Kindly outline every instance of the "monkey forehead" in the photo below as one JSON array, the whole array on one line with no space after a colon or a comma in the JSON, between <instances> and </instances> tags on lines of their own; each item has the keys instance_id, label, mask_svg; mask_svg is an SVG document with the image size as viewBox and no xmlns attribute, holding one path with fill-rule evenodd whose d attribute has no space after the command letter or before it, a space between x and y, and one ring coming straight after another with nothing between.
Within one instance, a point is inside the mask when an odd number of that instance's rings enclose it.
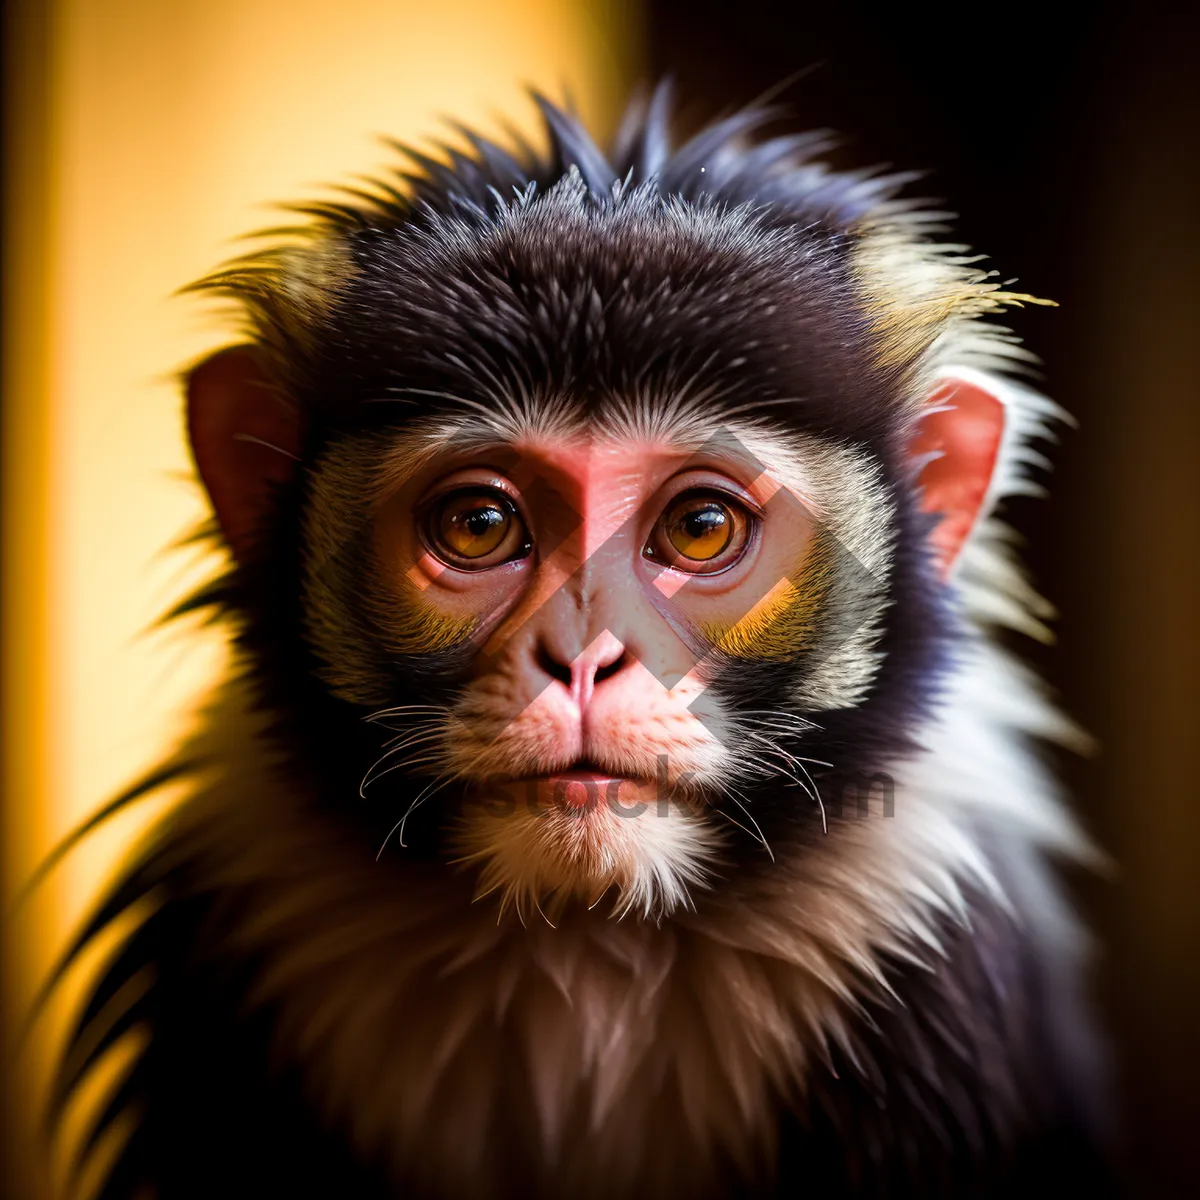
<instances>
[{"instance_id":1,"label":"monkey forehead","mask_svg":"<svg viewBox=\"0 0 1200 1200\"><path fill-rule=\"evenodd\" d=\"M877 288L866 288L856 261L862 240L811 222L770 221L765 212L677 203L643 192L604 204L586 203L565 185L528 204L504 209L473 223L445 217L420 230L410 224L343 233L334 283L329 282L328 253L304 270L303 298L315 287L320 300L297 302L291 286L273 290L263 309L273 323L261 340L286 350L277 363L285 386L304 408L335 425L388 419L384 410L397 408L414 417L463 410L480 415L506 407L571 410L660 430L679 418L679 408L703 404L709 412L754 412L803 430L832 430L847 438L884 437L902 416L912 369L925 344L906 320L876 320ZM905 330L904 355L895 353L893 327Z\"/></svg>"}]
</instances>

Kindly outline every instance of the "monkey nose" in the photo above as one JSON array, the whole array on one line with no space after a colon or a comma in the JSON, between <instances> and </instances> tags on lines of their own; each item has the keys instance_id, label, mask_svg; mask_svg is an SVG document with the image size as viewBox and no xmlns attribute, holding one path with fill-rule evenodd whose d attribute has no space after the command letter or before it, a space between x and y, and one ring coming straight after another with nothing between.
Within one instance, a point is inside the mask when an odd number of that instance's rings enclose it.
<instances>
[{"instance_id":1,"label":"monkey nose","mask_svg":"<svg viewBox=\"0 0 1200 1200\"><path fill-rule=\"evenodd\" d=\"M581 652L572 659L556 651L548 642L542 642L538 649L539 665L544 672L564 685L570 693L581 713L589 705L596 687L623 670L629 662L624 644L608 630L604 630Z\"/></svg>"}]
</instances>

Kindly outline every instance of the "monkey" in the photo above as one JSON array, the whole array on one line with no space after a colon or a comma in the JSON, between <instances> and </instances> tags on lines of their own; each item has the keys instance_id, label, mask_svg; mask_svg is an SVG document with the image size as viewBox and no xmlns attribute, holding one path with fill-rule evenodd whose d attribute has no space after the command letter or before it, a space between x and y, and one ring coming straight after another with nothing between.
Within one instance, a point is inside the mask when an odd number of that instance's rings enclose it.
<instances>
[{"instance_id":1,"label":"monkey","mask_svg":"<svg viewBox=\"0 0 1200 1200\"><path fill-rule=\"evenodd\" d=\"M50 1092L55 1119L113 1048L133 1044L132 1060L79 1138L78 1165L109 1151L100 1197L203 1197L1008 1196L1039 1183L1105 1190L1106 1055L1087 989L1088 940L1058 874L1097 855L1038 749L1076 735L1011 645L1012 633L1046 639L1049 611L1022 569L999 511L1006 498L1036 489L1063 412L1026 382L1032 359L1000 315L1030 302L945 238L945 215L906 194L913 174L830 167L830 135L769 133L782 110L750 107L676 140L669 88L635 101L607 151L572 114L539 96L547 149L467 130L435 156L395 143L408 167L296 209L297 221L193 286L229 312L237 340L185 373L187 433L228 569L176 608L227 628L234 662L177 750L85 827L173 783L187 787L85 920L59 971L121 921L130 928L94 980L69 1031Z\"/></svg>"}]
</instances>

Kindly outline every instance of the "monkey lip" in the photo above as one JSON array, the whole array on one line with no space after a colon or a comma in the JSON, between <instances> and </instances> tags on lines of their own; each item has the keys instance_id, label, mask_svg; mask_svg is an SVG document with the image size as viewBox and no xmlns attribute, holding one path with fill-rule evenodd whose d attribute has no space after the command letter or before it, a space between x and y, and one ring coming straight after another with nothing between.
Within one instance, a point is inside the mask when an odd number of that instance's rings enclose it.
<instances>
[{"instance_id":1,"label":"monkey lip","mask_svg":"<svg viewBox=\"0 0 1200 1200\"><path fill-rule=\"evenodd\" d=\"M478 785L475 798L486 805L499 804L502 812L511 812L514 807L542 814L553 812L588 818L604 824L605 815L634 816L659 800L659 786L654 780L631 774L621 775L584 758L565 767Z\"/></svg>"},{"instance_id":2,"label":"monkey lip","mask_svg":"<svg viewBox=\"0 0 1200 1200\"><path fill-rule=\"evenodd\" d=\"M545 790L554 804L563 808L579 810L592 808L600 804L617 802L622 785L626 785L627 789L640 787L640 781L626 776L616 775L586 761L581 761L566 770L552 772L537 778L536 783L540 790Z\"/></svg>"},{"instance_id":3,"label":"monkey lip","mask_svg":"<svg viewBox=\"0 0 1200 1200\"><path fill-rule=\"evenodd\" d=\"M578 782L603 784L627 781L628 777L616 775L589 767L574 767L567 770L551 773L543 778L551 780L561 780L571 782Z\"/></svg>"}]
</instances>

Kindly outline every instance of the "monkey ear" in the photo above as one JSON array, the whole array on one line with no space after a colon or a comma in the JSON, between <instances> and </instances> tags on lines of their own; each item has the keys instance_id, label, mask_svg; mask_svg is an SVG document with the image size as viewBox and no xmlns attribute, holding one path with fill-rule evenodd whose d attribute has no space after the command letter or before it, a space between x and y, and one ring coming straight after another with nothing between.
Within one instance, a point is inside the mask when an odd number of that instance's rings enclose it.
<instances>
[{"instance_id":1,"label":"monkey ear","mask_svg":"<svg viewBox=\"0 0 1200 1200\"><path fill-rule=\"evenodd\" d=\"M1004 403L979 385L955 378L944 380L929 397L909 452L922 463L918 479L923 510L941 517L929 536L944 577L949 574L985 507L1000 454L1006 420Z\"/></svg>"},{"instance_id":2,"label":"monkey ear","mask_svg":"<svg viewBox=\"0 0 1200 1200\"><path fill-rule=\"evenodd\" d=\"M271 380L255 347L238 346L216 353L191 371L187 378L187 425L194 457L226 540L237 558L244 561L252 552L273 486L288 481L298 464L302 431L299 413Z\"/></svg>"}]
</instances>

